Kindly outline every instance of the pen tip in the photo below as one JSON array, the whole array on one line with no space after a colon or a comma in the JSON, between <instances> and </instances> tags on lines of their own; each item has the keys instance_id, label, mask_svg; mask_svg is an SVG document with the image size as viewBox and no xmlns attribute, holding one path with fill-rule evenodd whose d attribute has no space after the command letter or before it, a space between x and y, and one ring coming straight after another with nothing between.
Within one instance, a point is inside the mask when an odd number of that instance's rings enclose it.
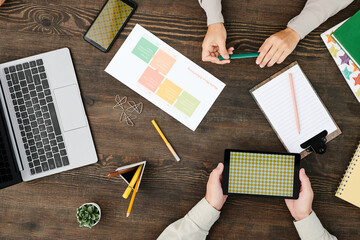
<instances>
[{"instance_id":1,"label":"pen tip","mask_svg":"<svg viewBox=\"0 0 360 240\"><path fill-rule=\"evenodd\" d=\"M128 213L127 212L126 217L129 217L130 213Z\"/></svg>"}]
</instances>

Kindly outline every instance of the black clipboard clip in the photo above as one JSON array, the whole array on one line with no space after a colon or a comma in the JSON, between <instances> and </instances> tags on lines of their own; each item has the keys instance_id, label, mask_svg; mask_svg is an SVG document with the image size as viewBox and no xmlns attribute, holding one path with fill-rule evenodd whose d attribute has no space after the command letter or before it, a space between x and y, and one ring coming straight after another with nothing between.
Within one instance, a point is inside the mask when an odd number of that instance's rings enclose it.
<instances>
[{"instance_id":1,"label":"black clipboard clip","mask_svg":"<svg viewBox=\"0 0 360 240\"><path fill-rule=\"evenodd\" d=\"M326 137L328 134L329 133L325 130L318 134L300 145L300 147L304 149L308 152L314 152L320 154L324 154L326 151Z\"/></svg>"}]
</instances>

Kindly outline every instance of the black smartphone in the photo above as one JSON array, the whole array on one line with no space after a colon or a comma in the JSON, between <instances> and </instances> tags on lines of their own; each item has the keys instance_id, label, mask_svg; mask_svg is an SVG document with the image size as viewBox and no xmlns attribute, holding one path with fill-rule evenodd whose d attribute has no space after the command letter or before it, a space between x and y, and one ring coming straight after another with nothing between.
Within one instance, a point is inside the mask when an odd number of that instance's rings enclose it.
<instances>
[{"instance_id":1,"label":"black smartphone","mask_svg":"<svg viewBox=\"0 0 360 240\"><path fill-rule=\"evenodd\" d=\"M84 39L97 48L106 53L111 47L118 36L136 9L137 7L136 3L130 0L108 0L105 4L96 18L86 33Z\"/></svg>"},{"instance_id":2,"label":"black smartphone","mask_svg":"<svg viewBox=\"0 0 360 240\"><path fill-rule=\"evenodd\" d=\"M300 185L299 177L300 163L300 154L248 151L226 149L224 159L224 169L222 177L222 186L224 194L239 194L256 195L277 197L291 199L297 199L299 195Z\"/></svg>"}]
</instances>

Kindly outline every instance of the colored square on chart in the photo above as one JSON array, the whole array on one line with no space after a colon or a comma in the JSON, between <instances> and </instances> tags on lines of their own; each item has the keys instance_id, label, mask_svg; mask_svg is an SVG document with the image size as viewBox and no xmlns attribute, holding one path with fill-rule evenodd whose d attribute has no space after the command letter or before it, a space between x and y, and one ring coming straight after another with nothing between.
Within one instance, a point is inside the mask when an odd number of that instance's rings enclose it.
<instances>
[{"instance_id":1,"label":"colored square on chart","mask_svg":"<svg viewBox=\"0 0 360 240\"><path fill-rule=\"evenodd\" d=\"M170 70L176 61L176 59L175 59L160 49L153 57L153 58L150 64L152 67L156 69L161 73L165 75L167 75Z\"/></svg>"},{"instance_id":2,"label":"colored square on chart","mask_svg":"<svg viewBox=\"0 0 360 240\"><path fill-rule=\"evenodd\" d=\"M290 155L278 155L257 153L235 152L230 152L229 188L229 192L235 193L256 194L279 196L293 196L293 180L295 157Z\"/></svg>"},{"instance_id":3,"label":"colored square on chart","mask_svg":"<svg viewBox=\"0 0 360 240\"><path fill-rule=\"evenodd\" d=\"M165 80L160 86L156 94L166 101L167 102L172 105L180 94L182 92L182 88L181 88L174 83L167 79L165 79Z\"/></svg>"},{"instance_id":4,"label":"colored square on chart","mask_svg":"<svg viewBox=\"0 0 360 240\"><path fill-rule=\"evenodd\" d=\"M156 89L157 89L164 78L164 77L155 70L150 67L147 67L147 68L142 75L138 81L141 84L150 90L155 93Z\"/></svg>"},{"instance_id":5,"label":"colored square on chart","mask_svg":"<svg viewBox=\"0 0 360 240\"><path fill-rule=\"evenodd\" d=\"M142 37L137 44L133 50L132 53L144 61L144 62L149 63L155 53L158 49L159 48L143 37Z\"/></svg>"},{"instance_id":6,"label":"colored square on chart","mask_svg":"<svg viewBox=\"0 0 360 240\"><path fill-rule=\"evenodd\" d=\"M181 95L178 98L174 106L179 110L188 116L191 117L200 103L200 101L185 91L183 91Z\"/></svg>"}]
</instances>

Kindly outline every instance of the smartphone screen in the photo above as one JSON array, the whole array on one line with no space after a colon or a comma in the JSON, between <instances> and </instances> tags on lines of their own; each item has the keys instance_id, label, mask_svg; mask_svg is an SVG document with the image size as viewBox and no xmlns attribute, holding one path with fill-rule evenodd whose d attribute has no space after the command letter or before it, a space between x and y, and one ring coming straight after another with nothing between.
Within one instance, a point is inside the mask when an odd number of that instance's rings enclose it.
<instances>
[{"instance_id":1,"label":"smartphone screen","mask_svg":"<svg viewBox=\"0 0 360 240\"><path fill-rule=\"evenodd\" d=\"M85 35L85 40L86 40L96 47L105 52L109 49L115 39L126 23L128 19L132 14L136 8L136 4L133 2L122 0L108 0L99 14Z\"/></svg>"}]
</instances>

